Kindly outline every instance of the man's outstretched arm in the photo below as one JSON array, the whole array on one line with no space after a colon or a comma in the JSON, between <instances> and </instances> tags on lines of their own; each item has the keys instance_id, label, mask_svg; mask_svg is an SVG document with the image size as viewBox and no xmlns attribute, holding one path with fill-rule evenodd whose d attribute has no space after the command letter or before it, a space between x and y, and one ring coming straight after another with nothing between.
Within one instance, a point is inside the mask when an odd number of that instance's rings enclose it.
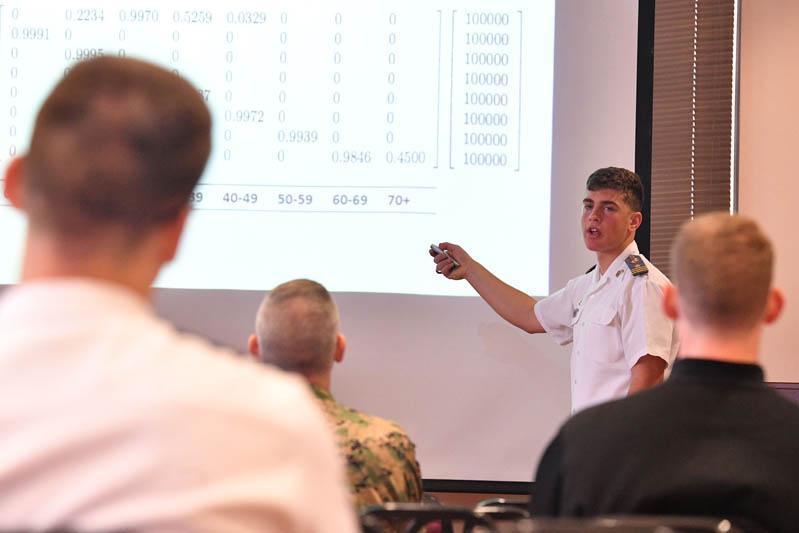
<instances>
[{"instance_id":1,"label":"man's outstretched arm","mask_svg":"<svg viewBox=\"0 0 799 533\"><path fill-rule=\"evenodd\" d=\"M533 309L537 302L532 297L504 282L475 260L464 250L460 246L445 242L438 246L449 253L435 254L436 272L455 280L465 279L497 314L510 323L529 333L542 333L546 331L537 318ZM455 266L453 259L458 262L460 266Z\"/></svg>"}]
</instances>

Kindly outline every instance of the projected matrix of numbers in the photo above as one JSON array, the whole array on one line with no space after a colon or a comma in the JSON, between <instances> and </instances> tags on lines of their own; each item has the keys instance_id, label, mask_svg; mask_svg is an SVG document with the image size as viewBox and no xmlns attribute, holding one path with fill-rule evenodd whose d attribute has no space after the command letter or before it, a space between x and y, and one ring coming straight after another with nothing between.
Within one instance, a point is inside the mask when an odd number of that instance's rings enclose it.
<instances>
[{"instance_id":1,"label":"projected matrix of numbers","mask_svg":"<svg viewBox=\"0 0 799 533\"><path fill-rule=\"evenodd\" d=\"M518 174L524 162L521 152L524 10L510 9L439 9L434 1L419 6L371 2L327 3L274 7L267 3L232 3L227 7L169 7L111 3L38 5L34 2L4 2L0 7L0 38L3 120L1 165L23 150L29 139L34 113L52 84L78 61L102 55L138 57L154 61L189 79L207 102L214 116L214 152L203 180L191 197L197 209L227 210L338 212L389 212L435 215L439 178L446 173L484 174L487 181Z\"/></svg>"}]
</instances>

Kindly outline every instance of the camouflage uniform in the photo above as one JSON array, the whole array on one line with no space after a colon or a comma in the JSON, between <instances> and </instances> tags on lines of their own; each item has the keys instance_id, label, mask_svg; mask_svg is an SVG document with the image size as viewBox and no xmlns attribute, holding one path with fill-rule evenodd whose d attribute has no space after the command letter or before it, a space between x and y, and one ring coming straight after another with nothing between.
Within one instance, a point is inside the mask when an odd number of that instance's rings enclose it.
<instances>
[{"instance_id":1,"label":"camouflage uniform","mask_svg":"<svg viewBox=\"0 0 799 533\"><path fill-rule=\"evenodd\" d=\"M362 508L387 502L420 502L422 494L420 467L415 457L415 447L402 428L393 422L348 408L336 402L330 392L312 385L313 391L320 401L329 421L333 426L339 447L346 460L348 476L358 507Z\"/></svg>"}]
</instances>

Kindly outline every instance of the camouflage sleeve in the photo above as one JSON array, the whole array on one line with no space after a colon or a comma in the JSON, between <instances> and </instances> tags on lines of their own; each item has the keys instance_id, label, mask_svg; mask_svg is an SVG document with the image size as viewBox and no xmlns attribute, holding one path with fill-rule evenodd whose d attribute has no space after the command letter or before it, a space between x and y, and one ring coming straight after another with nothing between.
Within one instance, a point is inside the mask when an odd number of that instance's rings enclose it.
<instances>
[{"instance_id":1,"label":"camouflage sleeve","mask_svg":"<svg viewBox=\"0 0 799 533\"><path fill-rule=\"evenodd\" d=\"M422 497L422 483L420 467L415 455L415 445L404 432L397 431L390 434L387 438L386 450L393 458L397 466L395 471L401 474L401 480L396 478L396 482L403 488L400 492L402 499L397 501L420 502Z\"/></svg>"},{"instance_id":2,"label":"camouflage sleeve","mask_svg":"<svg viewBox=\"0 0 799 533\"><path fill-rule=\"evenodd\" d=\"M349 443L347 457L349 477L356 495L357 503L361 507L389 502L420 502L422 493L420 468L415 456L415 446L405 433L398 427L383 435L370 437L359 442L352 441Z\"/></svg>"}]
</instances>

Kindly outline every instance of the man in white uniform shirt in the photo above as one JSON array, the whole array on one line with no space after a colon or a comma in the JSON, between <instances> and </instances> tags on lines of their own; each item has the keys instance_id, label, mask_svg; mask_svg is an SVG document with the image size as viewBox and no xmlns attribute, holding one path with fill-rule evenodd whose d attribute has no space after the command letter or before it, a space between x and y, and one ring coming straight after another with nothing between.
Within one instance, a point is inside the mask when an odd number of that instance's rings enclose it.
<instances>
[{"instance_id":1,"label":"man in white uniform shirt","mask_svg":"<svg viewBox=\"0 0 799 533\"><path fill-rule=\"evenodd\" d=\"M321 413L302 380L242 359L191 336L180 334L155 316L149 302L150 286L162 266L174 257L188 212L190 195L204 168L210 149L210 115L197 90L173 74L144 62L107 57L77 64L52 91L38 114L28 154L13 161L6 170L4 195L29 218L20 284L7 290L0 299L0 530L40 530L65 527L83 531L135 531L228 533L355 532L342 463Z\"/></svg>"},{"instance_id":2,"label":"man in white uniform shirt","mask_svg":"<svg viewBox=\"0 0 799 533\"><path fill-rule=\"evenodd\" d=\"M640 255L634 239L642 220L643 189L640 178L630 170L614 167L596 170L587 180L582 216L583 239L587 248L596 253L597 262L586 274L570 280L564 288L539 301L500 280L457 245L445 242L438 246L447 253L433 254L437 272L451 279L466 279L480 295L502 318L529 333L548 332L561 344L573 343L571 362L571 392L573 413L591 405L636 392L661 382L666 369L676 358L678 342L674 324L661 310L661 295L669 280L644 257Z\"/></svg>"}]
</instances>

